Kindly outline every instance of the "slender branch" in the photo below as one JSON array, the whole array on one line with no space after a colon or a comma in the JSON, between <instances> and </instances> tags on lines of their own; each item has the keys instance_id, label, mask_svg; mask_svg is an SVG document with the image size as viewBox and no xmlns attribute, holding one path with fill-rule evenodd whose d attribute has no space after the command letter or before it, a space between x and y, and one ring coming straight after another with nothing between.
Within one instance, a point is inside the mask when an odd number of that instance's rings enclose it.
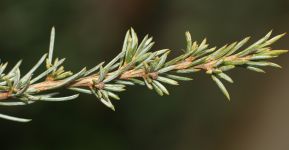
<instances>
[{"instance_id":1,"label":"slender branch","mask_svg":"<svg viewBox=\"0 0 289 150\"><path fill-rule=\"evenodd\" d=\"M99 76L97 74L87 77L81 78L71 83L66 86L67 88L80 87L92 87L93 85L93 80L98 80ZM123 72L120 76L119 74L119 79L141 78L143 78L148 75L152 77L154 73L151 73L147 74L144 69L134 69ZM35 84L29 86L34 89L35 89L39 92L43 92L49 90L50 87L53 87L63 83L64 82L63 80L59 80L55 81L48 80L46 81ZM181 70L185 69L190 68L190 64L196 59L192 58L189 58L177 64L175 64L172 70ZM202 69L206 71L211 71L213 68L214 64L218 63L217 62L216 60L212 60L212 61L193 67L195 69ZM251 56L247 56L245 57L239 58L235 55L224 58L224 59L228 61L243 60L249 60ZM5 100L11 97L11 92L7 91L7 92L0 93L0 100ZM106 76L110 76L116 72L112 72Z\"/></svg>"},{"instance_id":2,"label":"slender branch","mask_svg":"<svg viewBox=\"0 0 289 150\"><path fill-rule=\"evenodd\" d=\"M124 91L126 86L138 84L141 85L146 85L149 89L154 90L161 96L170 94L163 84L179 85L178 81L187 81L192 79L182 74L191 74L202 70L206 72L218 86L226 97L230 100L229 93L223 84L220 79L233 83L233 80L225 72L237 67L242 67L253 71L265 73L260 67L268 66L281 68L278 64L267 61L287 52L287 50L272 50L269 46L281 38L285 34L281 34L271 38L271 31L264 37L246 48L241 49L247 42L250 38L245 38L239 42L235 42L217 49L217 47L209 48L205 38L200 44L192 41L190 33L186 32L187 47L183 54L171 60L166 61L170 50L166 49L150 52L153 45L152 38L147 36L139 44L137 35L133 29L128 31L125 38L122 51L115 58L105 65L103 62L88 70L85 68L74 74L70 71L66 71L62 65L65 59L57 59L53 60L53 54L55 35L55 29L53 28L51 34L48 58L44 55L30 71L22 77L20 75L20 62L15 65L12 70L5 74L4 71L8 63L0 64L0 106L11 106L27 104L31 104L36 101L60 101L71 100L77 98L79 94L63 97L54 97L55 93L40 95L39 94L60 88L64 88L75 91L78 93L93 94L105 105L113 110L115 109L110 99L120 99L115 93ZM34 72L46 60L46 70L38 76L33 77ZM4 115L0 115L1 118L22 122L31 121L26 119ZM21 102L10 102L11 98L19 100ZM41 78L46 80L38 82Z\"/></svg>"}]
</instances>

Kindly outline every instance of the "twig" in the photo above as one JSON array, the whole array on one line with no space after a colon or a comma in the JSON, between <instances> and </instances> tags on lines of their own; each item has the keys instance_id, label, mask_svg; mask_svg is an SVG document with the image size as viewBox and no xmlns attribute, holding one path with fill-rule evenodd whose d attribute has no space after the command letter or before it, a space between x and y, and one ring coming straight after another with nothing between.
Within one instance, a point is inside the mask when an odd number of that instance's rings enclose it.
<instances>
[{"instance_id":1,"label":"twig","mask_svg":"<svg viewBox=\"0 0 289 150\"><path fill-rule=\"evenodd\" d=\"M241 48L249 41L248 37L240 41L218 48L209 48L205 38L199 45L197 42L192 42L190 33L186 32L187 47L183 54L171 60L167 61L170 50L166 49L160 50L153 52L150 51L154 43L148 35L139 43L137 35L132 28L126 34L122 50L115 58L105 65L103 62L88 70L85 68L74 74L70 71L66 71L62 65L65 59L53 59L53 54L55 34L55 29L52 27L48 57L45 53L41 58L28 73L21 77L19 68L21 61L14 66L13 69L6 74L4 72L8 63L0 64L0 106L14 106L26 104L30 104L36 101L62 101L71 100L77 98L79 94L63 97L54 97L55 93L40 95L43 92L63 88L75 91L78 93L93 94L105 105L113 110L115 109L110 99L119 100L119 96L114 93L124 91L126 86L137 85L145 85L150 89L155 91L160 95L167 95L170 93L163 84L178 85L178 81L187 81L192 79L182 74L191 74L203 70L209 75L222 91L229 101L231 97L220 79L233 83L233 80L225 72L238 67L242 67L253 71L265 73L260 67L268 66L281 68L277 64L267 61L287 52L287 50L272 50L269 46L285 35L281 34L271 38L271 31L264 37L246 48ZM13 121L26 122L31 120L25 119L0 114L0 118L8 119ZM38 76L34 77L34 72L46 61L46 70ZM20 102L12 102L11 99L15 99ZM45 78L42 82L38 80Z\"/></svg>"}]
</instances>

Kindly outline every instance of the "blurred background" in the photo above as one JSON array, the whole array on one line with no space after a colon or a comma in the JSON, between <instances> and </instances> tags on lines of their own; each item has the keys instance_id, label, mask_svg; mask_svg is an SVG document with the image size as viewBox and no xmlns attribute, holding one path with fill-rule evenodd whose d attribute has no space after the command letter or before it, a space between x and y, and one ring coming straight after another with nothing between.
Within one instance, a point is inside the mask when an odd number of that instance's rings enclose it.
<instances>
[{"instance_id":1,"label":"blurred background","mask_svg":"<svg viewBox=\"0 0 289 150\"><path fill-rule=\"evenodd\" d=\"M206 74L202 73L192 75L195 80L176 87L168 87L171 92L170 96L161 97L143 87L130 87L127 92L121 94L121 101L114 101L116 112L112 111L99 102L92 96L83 95L75 101L56 103L47 103L43 102L23 107L16 107L10 108L0 107L2 113L35 119L31 123L21 124L0 119L0 149L7 150L93 150L97 149L122 150L218 150L289 150L289 91L289 69L288 54L274 60L284 67L279 69L266 68L267 74L260 74L241 69L236 69L228 73L234 78L235 84L226 84L233 100L229 103L215 84ZM169 48L175 51L171 56L177 55L179 50L185 47L184 31L189 30L192 34L193 39L199 41L206 37L211 45L221 46L227 43L242 39L246 36L252 36L252 40L256 40L272 29L277 34L289 31L289 0L283 0L167 0L65 0L28 0L22 1L0 0L0 55L2 60L13 64L23 57L22 71L27 71L48 49L50 30L52 26L56 26L56 56L68 58L65 65L75 72L85 66L91 67L102 61L111 59L120 51L126 30L133 27L141 38L148 33L153 36L156 43L153 50ZM289 49L289 37L287 35L273 46L277 49Z\"/></svg>"}]
</instances>

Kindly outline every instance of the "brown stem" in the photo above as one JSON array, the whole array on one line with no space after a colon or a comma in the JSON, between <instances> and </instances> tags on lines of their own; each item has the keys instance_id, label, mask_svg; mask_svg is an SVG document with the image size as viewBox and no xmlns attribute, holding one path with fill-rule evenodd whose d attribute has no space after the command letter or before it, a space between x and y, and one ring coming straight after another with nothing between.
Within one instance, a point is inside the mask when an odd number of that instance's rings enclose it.
<instances>
[{"instance_id":1,"label":"brown stem","mask_svg":"<svg viewBox=\"0 0 289 150\"><path fill-rule=\"evenodd\" d=\"M68 89L70 87L92 87L93 85L93 80L97 80L98 79L98 75L91 75L93 76L84 77L77 80L67 85ZM30 88L33 88L40 92L46 91L50 89L50 87L53 87L62 83L64 81L62 80L53 81L51 80L47 80L42 82L31 85L30 84ZM143 77L147 75L144 69L134 69L126 71L119 76L119 79L128 79L132 78ZM191 64L195 59L192 57L190 57L185 60L175 65L174 70L180 70L189 68ZM194 66L193 68L197 69L208 70L212 70L214 65L217 61L218 60L212 60L208 62L200 65ZM248 56L240 58L239 58L235 55L233 55L225 58L226 61L239 60L247 60L252 56ZM5 100L11 97L11 92L7 91L8 92L4 92L0 93L0 100ZM113 72L108 74L109 77Z\"/></svg>"}]
</instances>

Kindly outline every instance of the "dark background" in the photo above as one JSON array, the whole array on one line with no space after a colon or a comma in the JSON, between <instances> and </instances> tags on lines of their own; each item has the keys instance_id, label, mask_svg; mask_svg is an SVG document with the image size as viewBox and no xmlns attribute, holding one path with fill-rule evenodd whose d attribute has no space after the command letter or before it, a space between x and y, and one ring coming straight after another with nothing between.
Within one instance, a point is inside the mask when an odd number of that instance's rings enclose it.
<instances>
[{"instance_id":1,"label":"dark background","mask_svg":"<svg viewBox=\"0 0 289 150\"><path fill-rule=\"evenodd\" d=\"M176 87L169 87L171 96L160 97L143 87L130 87L128 91L121 94L121 101L114 101L117 112L113 112L104 106L92 96L83 95L75 101L56 103L48 103L44 102L22 107L0 108L2 113L31 118L35 119L30 123L24 124L0 120L0 150L62 150L66 149L73 150L111 149L124 150L132 149L143 150L189 150L285 150L289 150L289 101L289 71L288 54L274 60L284 67L280 69L267 68L267 74L259 74L242 69L236 69L229 73L235 81L234 85L226 84L233 101L228 102L210 78L204 73L194 74L194 81L184 83ZM252 35L252 39L256 40L272 29L277 34L289 31L289 0L190 0L118 0L28 0L22 1L0 0L0 55L2 60L13 64L23 58L22 72L28 70L48 48L50 30L52 26L56 26L56 55L60 57L67 57L66 68L76 71L85 66L91 67L101 61L111 59L120 51L126 30L133 27L141 38L148 33L153 36L156 43L154 50L165 48L169 48L175 51L185 48L184 31L189 30L192 34L193 39L199 41L207 37L211 46L218 46L241 39L246 36ZM289 49L288 35L273 46L277 49Z\"/></svg>"}]
</instances>

